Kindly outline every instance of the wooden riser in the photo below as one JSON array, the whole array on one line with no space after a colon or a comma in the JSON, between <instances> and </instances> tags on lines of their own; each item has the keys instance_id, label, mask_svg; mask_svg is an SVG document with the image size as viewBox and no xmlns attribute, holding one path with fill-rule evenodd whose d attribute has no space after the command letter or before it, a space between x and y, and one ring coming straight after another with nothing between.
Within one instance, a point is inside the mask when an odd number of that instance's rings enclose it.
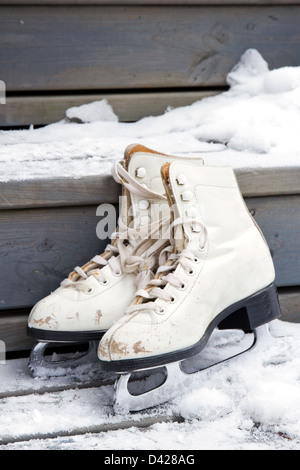
<instances>
[{"instance_id":1,"label":"wooden riser","mask_svg":"<svg viewBox=\"0 0 300 470\"><path fill-rule=\"evenodd\" d=\"M83 265L94 256L101 253L109 240L98 240L96 233L96 228L101 219L96 214L97 206L75 206L65 207L0 211L0 223L1 227L0 244L0 263L3 275L1 280L0 309L11 309L29 307L58 287L61 281L78 265ZM274 261L276 272L276 281L278 286L300 286L300 267L299 263L300 249L300 240L298 235L300 231L300 196L290 196L251 198L246 198L247 205L264 234L269 245Z\"/></svg>"},{"instance_id":2,"label":"wooden riser","mask_svg":"<svg viewBox=\"0 0 300 470\"><path fill-rule=\"evenodd\" d=\"M32 124L41 125L60 121L66 118L66 110L72 107L86 104L105 99L112 107L119 120L128 122L135 121L147 116L154 116L163 114L168 107L176 107L189 105L201 99L218 94L219 90L201 91L191 91L187 90L174 92L170 91L163 92L125 93L71 94L56 95L58 94L39 96L29 96L25 95L16 97L7 97L5 106L0 107L0 127L19 126L28 126Z\"/></svg>"},{"instance_id":3,"label":"wooden riser","mask_svg":"<svg viewBox=\"0 0 300 470\"><path fill-rule=\"evenodd\" d=\"M55 178L55 185L52 179L28 179L21 181L0 182L0 211L6 209L30 209L37 208L99 205L101 203L107 203L118 204L121 191L120 185L115 182L110 175L102 174L78 178L67 177ZM268 196L295 195L300 194L300 167L249 168L237 169L235 171L241 192L245 198Z\"/></svg>"},{"instance_id":4,"label":"wooden riser","mask_svg":"<svg viewBox=\"0 0 300 470\"><path fill-rule=\"evenodd\" d=\"M80 5L1 6L0 21L0 44L4 45L0 50L0 62L6 66L1 70L1 78L6 84L8 92L71 90L133 89L207 86L213 87L226 85L226 76L247 48L257 48L273 69L284 65L299 66L299 31L300 5L285 5L192 6L178 5L128 6Z\"/></svg>"},{"instance_id":5,"label":"wooden riser","mask_svg":"<svg viewBox=\"0 0 300 470\"><path fill-rule=\"evenodd\" d=\"M300 3L296 0L289 1L288 5L282 0L249 0L246 5L240 0L230 0L225 3L218 0L192 0L188 2L165 0L159 3L153 0L113 1L108 4L102 0L89 1L23 0L13 2L0 0L0 62L5 65L1 71L0 79L6 83L7 104L0 107L0 126L40 125L63 119L67 108L107 97L122 121L129 121L164 112L167 106L182 106L210 95L227 86L226 76L246 49L253 48L259 50L271 68L299 65L299 43L298 30L300 15Z\"/></svg>"}]
</instances>

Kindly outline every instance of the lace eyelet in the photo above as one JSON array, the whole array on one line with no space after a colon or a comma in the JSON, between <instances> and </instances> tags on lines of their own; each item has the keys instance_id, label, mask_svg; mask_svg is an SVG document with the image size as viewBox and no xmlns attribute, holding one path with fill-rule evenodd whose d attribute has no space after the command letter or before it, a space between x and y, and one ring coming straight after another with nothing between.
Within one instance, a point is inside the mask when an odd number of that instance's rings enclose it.
<instances>
[{"instance_id":1,"label":"lace eyelet","mask_svg":"<svg viewBox=\"0 0 300 470\"><path fill-rule=\"evenodd\" d=\"M113 275L117 277L118 277L122 276L123 272L121 270L117 272L113 272Z\"/></svg>"},{"instance_id":2,"label":"lace eyelet","mask_svg":"<svg viewBox=\"0 0 300 470\"><path fill-rule=\"evenodd\" d=\"M176 302L176 298L173 296L172 295L170 303L173 304Z\"/></svg>"},{"instance_id":3,"label":"lace eyelet","mask_svg":"<svg viewBox=\"0 0 300 470\"><path fill-rule=\"evenodd\" d=\"M157 307L154 311L159 315L163 315L165 312L165 308L161 307Z\"/></svg>"},{"instance_id":4,"label":"lace eyelet","mask_svg":"<svg viewBox=\"0 0 300 470\"><path fill-rule=\"evenodd\" d=\"M190 271L186 271L186 273L188 276L192 276L196 273L195 272L192 268Z\"/></svg>"},{"instance_id":5,"label":"lace eyelet","mask_svg":"<svg viewBox=\"0 0 300 470\"><path fill-rule=\"evenodd\" d=\"M90 295L94 290L94 287L90 287L88 291L84 292L86 295Z\"/></svg>"},{"instance_id":6,"label":"lace eyelet","mask_svg":"<svg viewBox=\"0 0 300 470\"><path fill-rule=\"evenodd\" d=\"M101 285L106 286L108 284L108 280L103 281L99 282Z\"/></svg>"},{"instance_id":7,"label":"lace eyelet","mask_svg":"<svg viewBox=\"0 0 300 470\"><path fill-rule=\"evenodd\" d=\"M205 240L204 244L201 245L200 242L198 246L201 251L203 251L205 249L206 245L206 241Z\"/></svg>"},{"instance_id":8,"label":"lace eyelet","mask_svg":"<svg viewBox=\"0 0 300 470\"><path fill-rule=\"evenodd\" d=\"M183 282L179 288L181 290L185 290L186 288L186 284L184 283Z\"/></svg>"},{"instance_id":9,"label":"lace eyelet","mask_svg":"<svg viewBox=\"0 0 300 470\"><path fill-rule=\"evenodd\" d=\"M200 259L196 257L194 259L194 263L198 264L199 262L200 264Z\"/></svg>"}]
</instances>

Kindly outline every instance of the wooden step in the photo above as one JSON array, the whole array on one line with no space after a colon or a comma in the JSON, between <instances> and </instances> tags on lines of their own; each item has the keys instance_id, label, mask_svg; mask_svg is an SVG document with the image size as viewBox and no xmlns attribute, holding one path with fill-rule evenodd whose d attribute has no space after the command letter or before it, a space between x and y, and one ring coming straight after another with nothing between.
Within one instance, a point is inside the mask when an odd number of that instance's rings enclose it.
<instances>
[{"instance_id":1,"label":"wooden step","mask_svg":"<svg viewBox=\"0 0 300 470\"><path fill-rule=\"evenodd\" d=\"M97 205L101 203L107 203L118 204L121 191L121 186L115 182L109 173L76 178L70 177L55 178L55 183L52 178L30 179L16 181L0 182L0 210L9 209L39 208L44 207ZM234 170L236 174L240 188L244 197L276 196L300 194L300 166L282 167L238 168Z\"/></svg>"}]
</instances>

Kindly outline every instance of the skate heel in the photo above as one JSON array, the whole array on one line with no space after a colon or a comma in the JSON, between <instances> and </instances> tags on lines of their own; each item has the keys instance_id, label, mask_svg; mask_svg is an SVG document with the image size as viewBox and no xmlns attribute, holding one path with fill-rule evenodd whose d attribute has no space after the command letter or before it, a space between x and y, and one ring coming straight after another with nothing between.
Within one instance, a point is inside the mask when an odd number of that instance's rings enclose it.
<instances>
[{"instance_id":1,"label":"skate heel","mask_svg":"<svg viewBox=\"0 0 300 470\"><path fill-rule=\"evenodd\" d=\"M222 330L225 329L241 329L245 331L253 331L254 329L279 317L281 314L276 285L271 283L271 285L254 294L246 299L235 304L236 309L223 320L219 323L218 328Z\"/></svg>"}]
</instances>

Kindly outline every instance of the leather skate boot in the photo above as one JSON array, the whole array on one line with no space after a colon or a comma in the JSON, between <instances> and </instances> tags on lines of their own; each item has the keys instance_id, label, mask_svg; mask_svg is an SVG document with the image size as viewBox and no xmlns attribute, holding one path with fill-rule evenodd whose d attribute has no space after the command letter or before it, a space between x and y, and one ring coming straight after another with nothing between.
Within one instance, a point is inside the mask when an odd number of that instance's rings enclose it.
<instances>
[{"instance_id":1,"label":"leather skate boot","mask_svg":"<svg viewBox=\"0 0 300 470\"><path fill-rule=\"evenodd\" d=\"M118 229L112 236L112 243L108 244L104 253L96 256L88 263L82 267L78 267L63 281L58 289L38 303L31 312L28 323L28 335L44 343L37 346L31 359L31 369L35 368L33 363L41 364L47 342L68 342L99 341L105 332L123 315L126 308L133 300L136 290L150 281L157 267L158 254L169 242L160 238L159 231L169 219L169 209L160 175L161 165L167 161L181 159L153 151L141 145L131 145L126 149L123 161L117 163L113 169L113 177L123 185L123 195ZM89 359L98 360L93 342ZM202 165L202 159L197 158L198 163Z\"/></svg>"},{"instance_id":2,"label":"leather skate boot","mask_svg":"<svg viewBox=\"0 0 300 470\"><path fill-rule=\"evenodd\" d=\"M281 315L274 281L275 275L272 259L266 241L247 208L241 195L233 170L228 167L195 166L187 163L175 162L163 166L162 175L173 217L170 248L162 251L161 255L169 255L167 261L158 268L155 279L149 282L146 288L139 290L135 300L121 319L105 334L100 343L98 353L104 370L124 372L161 366L186 359L199 353L205 346L215 327L253 330Z\"/></svg>"}]
</instances>

